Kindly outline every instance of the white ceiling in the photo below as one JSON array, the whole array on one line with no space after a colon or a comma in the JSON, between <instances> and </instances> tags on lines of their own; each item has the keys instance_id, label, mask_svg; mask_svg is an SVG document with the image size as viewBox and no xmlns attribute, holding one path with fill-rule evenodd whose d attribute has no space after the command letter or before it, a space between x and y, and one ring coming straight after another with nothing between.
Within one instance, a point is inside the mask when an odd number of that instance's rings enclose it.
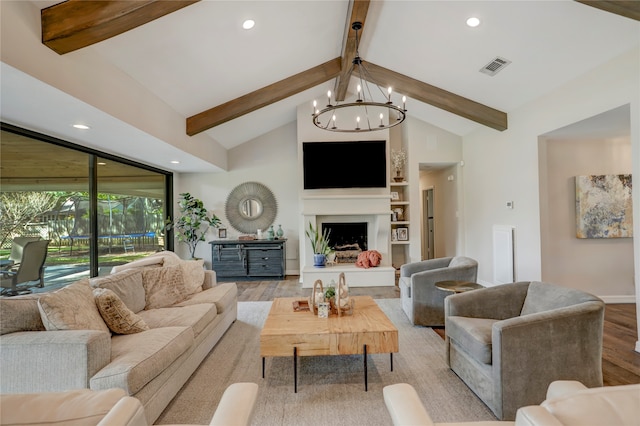
<instances>
[{"instance_id":1,"label":"white ceiling","mask_svg":"<svg viewBox=\"0 0 640 426\"><path fill-rule=\"evenodd\" d=\"M386 1L371 1L359 53L363 59L508 113L640 44L640 22L568 0L550 1ZM137 81L186 118L340 56L349 10L349 1L224 1L210 0L197 3L118 36L89 47ZM207 131L207 135L229 149L295 120L297 106L324 96L334 86L332 81ZM462 136L478 128L479 124L409 98L407 105L409 115ZM2 117L27 126L39 119L35 114L14 108L4 73L17 71L2 65ZM57 105L56 115L77 113L74 108L90 108L56 90L40 91L43 105ZM513 61L493 78L478 71L497 56ZM121 150L112 144L113 134L92 137L97 148L104 144L109 152ZM208 168L191 157L181 166L199 170ZM465 20L471 16L480 17L481 25L475 28L466 27ZM256 20L256 27L248 32L240 27L247 17ZM114 127L125 133L139 131L132 126L121 124ZM32 1L40 9L56 1ZM147 136L149 147L157 141ZM83 139L76 131L72 139Z\"/></svg>"}]
</instances>

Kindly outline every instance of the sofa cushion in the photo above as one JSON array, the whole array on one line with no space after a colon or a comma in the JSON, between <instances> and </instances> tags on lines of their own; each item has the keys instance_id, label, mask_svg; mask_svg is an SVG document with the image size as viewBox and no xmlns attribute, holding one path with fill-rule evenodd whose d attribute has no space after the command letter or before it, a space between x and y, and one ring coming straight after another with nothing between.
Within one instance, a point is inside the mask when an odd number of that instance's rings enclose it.
<instances>
[{"instance_id":1,"label":"sofa cushion","mask_svg":"<svg viewBox=\"0 0 640 426\"><path fill-rule=\"evenodd\" d=\"M37 301L41 294L27 294L27 295L3 298L0 298L0 335L21 331L44 331L45 327L42 321Z\"/></svg>"},{"instance_id":2,"label":"sofa cushion","mask_svg":"<svg viewBox=\"0 0 640 426\"><path fill-rule=\"evenodd\" d=\"M640 417L640 406L638 402L640 397L640 384L632 385L610 386L582 390L563 396L544 401L540 406L547 410L563 425L576 426L588 424L595 425L625 425L638 424Z\"/></svg>"},{"instance_id":3,"label":"sofa cushion","mask_svg":"<svg viewBox=\"0 0 640 426\"><path fill-rule=\"evenodd\" d=\"M531 282L528 288L527 295L522 308L521 315L531 314L570 306L589 301L601 301L597 297L585 292L553 284L540 282Z\"/></svg>"},{"instance_id":4,"label":"sofa cushion","mask_svg":"<svg viewBox=\"0 0 640 426\"><path fill-rule=\"evenodd\" d=\"M145 297L145 292L142 279L142 271L133 269L135 270L127 270L114 274L90 279L91 286L94 288L105 288L111 290L123 301L127 308L136 313L144 309L146 304Z\"/></svg>"},{"instance_id":5,"label":"sofa cushion","mask_svg":"<svg viewBox=\"0 0 640 426\"><path fill-rule=\"evenodd\" d=\"M447 337L455 341L459 346L463 348L475 359L486 364L492 364L492 325L499 320L492 319L476 318L453 316L447 317L446 330Z\"/></svg>"},{"instance_id":6,"label":"sofa cushion","mask_svg":"<svg viewBox=\"0 0 640 426\"><path fill-rule=\"evenodd\" d=\"M110 332L98 311L88 279L84 279L52 292L43 294L38 300L38 305L43 323L47 331L64 330L94 330Z\"/></svg>"},{"instance_id":7,"label":"sofa cushion","mask_svg":"<svg viewBox=\"0 0 640 426\"><path fill-rule=\"evenodd\" d=\"M120 399L127 395L122 389L112 389L96 392L89 389L80 389L61 392L47 392L28 394L3 394L0 398L1 409L0 414L0 425L54 425L75 426L94 425L99 423Z\"/></svg>"},{"instance_id":8,"label":"sofa cushion","mask_svg":"<svg viewBox=\"0 0 640 426\"><path fill-rule=\"evenodd\" d=\"M155 309L142 311L140 315L149 326L151 328L157 328L175 326L187 326L192 328L194 333L195 338L214 320L217 315L216 306L211 302L206 304L199 304L181 307L172 307Z\"/></svg>"},{"instance_id":9,"label":"sofa cushion","mask_svg":"<svg viewBox=\"0 0 640 426\"><path fill-rule=\"evenodd\" d=\"M180 265L149 269L142 270L142 276L146 302L145 307L146 310L169 306L182 301L187 297L184 278L183 271Z\"/></svg>"},{"instance_id":10,"label":"sofa cushion","mask_svg":"<svg viewBox=\"0 0 640 426\"><path fill-rule=\"evenodd\" d=\"M205 277L204 264L204 260L200 259L201 260L186 260L181 262L180 264L183 270L186 291L185 295L190 295L203 291L202 287Z\"/></svg>"},{"instance_id":11,"label":"sofa cushion","mask_svg":"<svg viewBox=\"0 0 640 426\"><path fill-rule=\"evenodd\" d=\"M105 288L98 288L93 290L94 295L97 307L103 319L111 331L118 334L133 334L150 329L142 318L131 311L113 291Z\"/></svg>"},{"instance_id":12,"label":"sofa cushion","mask_svg":"<svg viewBox=\"0 0 640 426\"><path fill-rule=\"evenodd\" d=\"M114 388L122 388L130 395L134 394L161 373L194 344L194 335L191 327L166 327L164 328L152 329L135 334L125 335L114 335L111 339L111 362L97 373L90 380L90 388L96 390Z\"/></svg>"},{"instance_id":13,"label":"sofa cushion","mask_svg":"<svg viewBox=\"0 0 640 426\"><path fill-rule=\"evenodd\" d=\"M233 283L224 283L218 284L213 287L191 296L174 306L178 307L206 303L214 303L218 314L221 314L227 311L230 307L237 304L237 284Z\"/></svg>"}]
</instances>

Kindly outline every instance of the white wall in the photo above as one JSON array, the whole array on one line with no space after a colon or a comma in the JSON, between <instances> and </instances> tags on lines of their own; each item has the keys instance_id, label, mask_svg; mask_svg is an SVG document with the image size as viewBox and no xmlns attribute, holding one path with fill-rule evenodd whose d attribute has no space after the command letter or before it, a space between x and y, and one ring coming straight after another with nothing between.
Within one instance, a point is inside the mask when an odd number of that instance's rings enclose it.
<instances>
[{"instance_id":1,"label":"white wall","mask_svg":"<svg viewBox=\"0 0 640 426\"><path fill-rule=\"evenodd\" d=\"M421 242L421 226L417 226L422 216L422 189L428 189L420 183L420 164L426 164L438 166L448 165L462 161L462 138L428 123L410 117L406 120L405 137L408 148L408 176L410 184L410 216L413 220L418 219L410 229L410 241ZM452 217L463 217L463 207L459 201L457 194L458 190L462 188L462 182L459 178L456 165L447 175L455 174L455 180L438 186L446 192L437 190L436 194L437 200L436 206L443 209L438 214L446 214ZM455 234L452 241L449 237L437 236L436 248L436 257L446 256L442 253L460 253L461 247L460 241L454 243L463 232L463 220L445 221L439 220L440 226L445 227L437 232L451 232L450 226L455 226ZM421 261L421 244L411 244L410 251L411 262Z\"/></svg>"},{"instance_id":2,"label":"white wall","mask_svg":"<svg viewBox=\"0 0 640 426\"><path fill-rule=\"evenodd\" d=\"M176 202L179 193L188 192L194 196L203 200L205 206L219 217L228 231L228 239L237 238L241 233L230 226L225 214L225 203L230 192L239 184L254 181L263 184L273 192L278 205L278 212L274 222L274 230L281 223L286 239L286 274L298 275L298 222L299 218L296 123L290 123L228 151L229 171L222 173L208 173L180 174L174 183L174 190ZM208 242L217 237L213 229L207 233L207 243L199 243L195 256L204 258L209 268L211 267L211 251ZM176 242L176 249L182 256L186 255L185 245Z\"/></svg>"},{"instance_id":3,"label":"white wall","mask_svg":"<svg viewBox=\"0 0 640 426\"><path fill-rule=\"evenodd\" d=\"M545 139L540 142L540 173L542 178L540 191L541 211L542 280L599 294L607 302L633 302L635 293L633 278L633 238L597 239L576 239L575 176L609 174L623 174L632 173L631 145L628 137L610 139L572 140Z\"/></svg>"},{"instance_id":4,"label":"white wall","mask_svg":"<svg viewBox=\"0 0 640 426\"><path fill-rule=\"evenodd\" d=\"M581 77L522 107L509 113L509 130L500 132L484 128L464 137L463 148L465 166L463 170L465 186L464 192L466 239L466 253L479 261L479 282L491 283L493 277L492 262L492 225L515 225L516 280L541 280L541 258L538 153L538 136L626 104L631 104L631 139L633 158L633 173L640 176L640 121L639 117L640 95L640 48L635 48L602 66L590 71ZM640 246L636 237L634 241L635 286L636 302L638 298L640 282ZM640 208L638 208L639 193L637 184L634 189L634 234L640 236ZM607 283L603 283L593 290L597 295L606 294ZM514 210L505 208L506 201L514 201Z\"/></svg>"}]
</instances>

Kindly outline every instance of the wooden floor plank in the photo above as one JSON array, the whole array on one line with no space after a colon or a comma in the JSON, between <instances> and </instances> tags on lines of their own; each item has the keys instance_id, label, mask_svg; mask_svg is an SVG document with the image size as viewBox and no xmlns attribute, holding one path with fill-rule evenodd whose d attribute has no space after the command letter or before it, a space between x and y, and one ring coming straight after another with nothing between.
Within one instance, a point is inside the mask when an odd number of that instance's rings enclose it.
<instances>
[{"instance_id":1,"label":"wooden floor plank","mask_svg":"<svg viewBox=\"0 0 640 426\"><path fill-rule=\"evenodd\" d=\"M636 310L636 304L608 304L605 310L603 345L603 376L605 386L609 386L640 383L640 354L634 350L638 337ZM308 297L312 290L302 288L298 276L287 276L285 280L277 281L254 281L238 282L238 301L270 301L278 297ZM375 299L390 298L399 298L400 294L397 285L387 287L352 287L349 292L353 295L369 295ZM440 337L445 338L444 328L433 329Z\"/></svg>"}]
</instances>

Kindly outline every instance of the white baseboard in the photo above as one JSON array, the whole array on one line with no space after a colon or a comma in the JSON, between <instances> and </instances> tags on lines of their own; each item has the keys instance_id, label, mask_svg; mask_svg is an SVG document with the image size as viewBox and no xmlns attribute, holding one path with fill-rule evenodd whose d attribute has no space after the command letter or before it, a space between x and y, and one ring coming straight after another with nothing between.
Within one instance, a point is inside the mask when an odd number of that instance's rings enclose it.
<instances>
[{"instance_id":1,"label":"white baseboard","mask_svg":"<svg viewBox=\"0 0 640 426\"><path fill-rule=\"evenodd\" d=\"M639 353L640 353L640 341L637 341L635 347L635 351Z\"/></svg>"},{"instance_id":2,"label":"white baseboard","mask_svg":"<svg viewBox=\"0 0 640 426\"><path fill-rule=\"evenodd\" d=\"M599 297L607 304L611 304L636 303L636 300L635 295L629 295L625 296L597 296Z\"/></svg>"},{"instance_id":3,"label":"white baseboard","mask_svg":"<svg viewBox=\"0 0 640 426\"><path fill-rule=\"evenodd\" d=\"M615 296L617 295L604 296L598 295L598 297L602 299L606 304L617 304L636 303L636 299L635 295L623 295ZM478 283L486 287L492 287L500 284L497 284L482 280L478 280Z\"/></svg>"}]
</instances>

